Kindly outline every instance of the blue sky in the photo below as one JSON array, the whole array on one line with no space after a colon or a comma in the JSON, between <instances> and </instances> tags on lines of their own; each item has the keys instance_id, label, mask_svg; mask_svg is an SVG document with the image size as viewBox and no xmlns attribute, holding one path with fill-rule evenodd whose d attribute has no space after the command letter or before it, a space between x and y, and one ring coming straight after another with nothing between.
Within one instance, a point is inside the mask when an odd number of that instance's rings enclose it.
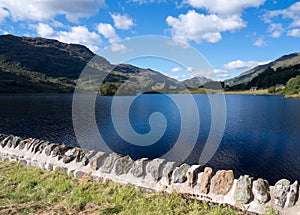
<instances>
[{"instance_id":1,"label":"blue sky","mask_svg":"<svg viewBox=\"0 0 300 215\"><path fill-rule=\"evenodd\" d=\"M300 38L300 1L268 0L183 0L179 1L163 0L128 0L122 1L90 0L0 0L0 33L27 36L52 38L69 43L79 43L87 46L96 53L100 53L105 47L112 46L115 51L121 51L127 48L122 45L122 40L138 36L151 35L167 36L187 43L198 50L209 62L220 79L230 78L254 66L268 62L288 53L299 52ZM176 64L155 59L137 59L129 63L142 67L155 69L180 80L190 78L191 74Z\"/></svg>"}]
</instances>

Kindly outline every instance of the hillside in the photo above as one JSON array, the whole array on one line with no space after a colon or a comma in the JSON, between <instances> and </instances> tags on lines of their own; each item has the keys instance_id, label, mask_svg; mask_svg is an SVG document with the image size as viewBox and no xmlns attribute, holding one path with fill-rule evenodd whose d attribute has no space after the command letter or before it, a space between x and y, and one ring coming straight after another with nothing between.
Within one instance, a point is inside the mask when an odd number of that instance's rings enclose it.
<instances>
[{"instance_id":1,"label":"hillside","mask_svg":"<svg viewBox=\"0 0 300 215\"><path fill-rule=\"evenodd\" d=\"M20 37L9 35L0 36L0 93L32 93L73 92L77 80L82 71L90 60L95 58L95 54L84 46L80 45L62 43L56 40L40 38ZM87 80L83 80L81 84L81 88L88 89L91 83L97 82L97 78L106 76L101 89L96 89L103 95L114 95L119 87L122 85L124 94L136 94L137 89L140 90L152 91L159 90L165 92L172 92L176 93L185 88L180 82L150 69L143 69L126 64L118 65L112 65L104 58L97 56L93 64L88 66L96 72L97 76L92 77Z\"/></svg>"},{"instance_id":2,"label":"hillside","mask_svg":"<svg viewBox=\"0 0 300 215\"><path fill-rule=\"evenodd\" d=\"M182 82L186 87L191 88L198 88L209 82L214 81L205 77L193 77L193 78L182 81Z\"/></svg>"},{"instance_id":3,"label":"hillside","mask_svg":"<svg viewBox=\"0 0 300 215\"><path fill-rule=\"evenodd\" d=\"M285 84L289 79L290 75L288 73L286 79L284 74L278 75L280 73L292 70L298 65L300 64L300 53L292 53L294 54L285 55L279 58L274 61L267 64L258 66L241 74L238 76L231 79L225 80L225 84L229 87L235 89L242 89L246 87L257 86L256 82L260 83L265 81L259 79L267 78L267 74L270 75L270 71L277 71L278 74L273 77L268 77L271 83L272 82L271 80L275 78L275 79L276 83L274 84ZM270 85L268 84L261 84L261 85L257 87L266 87ZM278 79L282 78L285 79L281 81L277 80L276 80L278 77ZM261 73L265 73L265 74L258 77ZM253 81L254 77L255 78L257 79ZM266 80L265 82L270 82Z\"/></svg>"}]
</instances>

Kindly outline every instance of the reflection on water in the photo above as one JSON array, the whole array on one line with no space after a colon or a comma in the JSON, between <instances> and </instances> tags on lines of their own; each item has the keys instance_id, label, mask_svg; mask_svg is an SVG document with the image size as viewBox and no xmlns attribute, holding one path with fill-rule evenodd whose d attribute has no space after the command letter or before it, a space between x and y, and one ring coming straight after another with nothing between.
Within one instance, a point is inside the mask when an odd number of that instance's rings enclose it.
<instances>
[{"instance_id":1,"label":"reflection on water","mask_svg":"<svg viewBox=\"0 0 300 215\"><path fill-rule=\"evenodd\" d=\"M257 177L264 177L272 184L281 178L287 178L293 180L300 179L300 131L300 100L288 99L275 96L226 95L227 111L227 119L225 131L220 147L211 161L207 164L215 169L233 169L236 175L247 174ZM78 147L72 124L72 95L11 95L9 96L0 96L0 132L22 136L41 138ZM166 131L160 140L151 146L141 147L130 144L119 137L112 122L110 106L112 101L112 97L98 97L96 104L96 112L91 114L95 114L99 131L105 141L111 149L119 153L131 155L133 158L146 157L154 158L162 155L172 148L178 137L181 123L180 115L176 104L164 95L142 95L136 98L130 109L130 119L131 125L135 131L141 134L145 134L150 131L149 116L156 111L163 114L167 121ZM186 162L192 164L197 162L207 138L211 124L211 111L207 95L194 95L199 110L200 122L200 130L197 143ZM181 99L185 99L185 95L178 95ZM89 136L88 132L80 134ZM196 114L191 112L187 114ZM88 131L88 128L82 130Z\"/></svg>"}]
</instances>

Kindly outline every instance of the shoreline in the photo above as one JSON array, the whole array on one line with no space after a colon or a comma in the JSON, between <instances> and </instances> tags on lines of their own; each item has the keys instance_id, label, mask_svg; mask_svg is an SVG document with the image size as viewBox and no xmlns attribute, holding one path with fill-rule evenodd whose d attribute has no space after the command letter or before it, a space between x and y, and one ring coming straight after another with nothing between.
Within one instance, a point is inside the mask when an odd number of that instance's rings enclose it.
<instances>
[{"instance_id":1,"label":"shoreline","mask_svg":"<svg viewBox=\"0 0 300 215\"><path fill-rule=\"evenodd\" d=\"M203 200L218 204L227 204L240 209L256 213L264 213L270 208L285 214L293 214L300 210L300 203L298 181L292 182L285 179L279 180L274 186L270 186L266 180L262 179L255 179L248 175L240 176L238 179L234 178L233 170L219 170L215 173L211 168L198 165L178 164L158 158L153 160L145 158L133 160L129 157L114 153L110 154L98 151L94 151L54 144L50 142L32 138L21 138L16 136L0 134L0 161L15 161L24 166L31 166L50 171L61 171L70 176L77 178L82 178L88 175L95 180L111 180L120 184L129 184L156 192L176 193L186 195L199 200Z\"/></svg>"}]
</instances>

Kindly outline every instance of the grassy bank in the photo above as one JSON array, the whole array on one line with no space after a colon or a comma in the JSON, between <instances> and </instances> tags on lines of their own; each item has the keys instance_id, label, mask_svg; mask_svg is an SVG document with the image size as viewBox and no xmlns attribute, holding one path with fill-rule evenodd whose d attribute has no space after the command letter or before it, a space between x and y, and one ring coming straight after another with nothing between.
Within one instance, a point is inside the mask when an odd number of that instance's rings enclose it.
<instances>
[{"instance_id":1,"label":"grassy bank","mask_svg":"<svg viewBox=\"0 0 300 215\"><path fill-rule=\"evenodd\" d=\"M111 182L96 182L91 180L87 177L83 179L79 180L69 177L61 172L49 172L34 168L23 167L17 163L0 162L0 214L47 214L51 213L60 214L154 214L209 214L213 215L224 214L228 215L245 214L231 209L218 206L211 206L207 203L185 198L181 195L175 194L170 195L162 193L149 193L128 185L121 185Z\"/></svg>"}]
</instances>

